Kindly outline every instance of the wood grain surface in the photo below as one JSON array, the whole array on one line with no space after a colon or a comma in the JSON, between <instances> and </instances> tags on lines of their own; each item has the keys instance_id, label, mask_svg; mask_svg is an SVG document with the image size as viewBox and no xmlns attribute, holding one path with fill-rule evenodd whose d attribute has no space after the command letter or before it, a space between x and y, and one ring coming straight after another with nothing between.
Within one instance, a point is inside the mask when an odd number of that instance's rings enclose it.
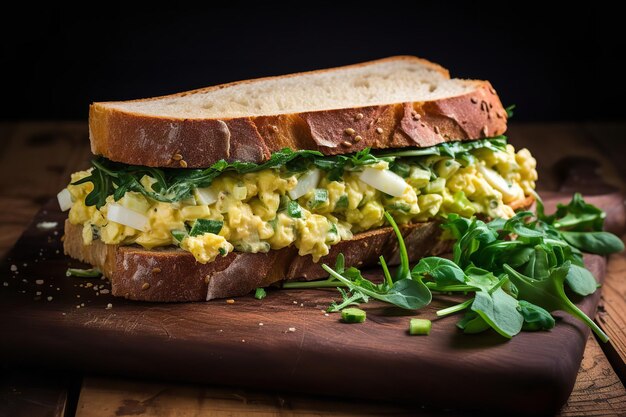
<instances>
[{"instance_id":1,"label":"wood grain surface","mask_svg":"<svg viewBox=\"0 0 626 417\"><path fill-rule=\"evenodd\" d=\"M86 123L60 123L0 124L0 161L4 176L0 176L0 202L7 210L0 211L0 253L5 252L17 238L31 217L45 200L55 193L66 183L69 173L85 166L89 155ZM556 163L565 156L593 158L598 161L598 169L607 181L620 189L624 189L623 177L626 172L626 165L620 160L626 148L623 140L626 136L626 124L580 124L546 124L512 125L509 132L514 144L529 147L540 162L541 188L555 190L561 183L563 166ZM617 380L612 367L596 344L588 343L573 393L561 413L565 415L615 415L624 414L624 408L615 408L615 404L623 404L624 388ZM605 287L614 286L617 298L605 296L604 313L599 323L612 337L611 346L623 346L625 338L623 314L625 293L623 275L608 274ZM87 398L92 390L97 390L98 381L106 381L92 377L84 387L81 395ZM612 358L614 367L619 370L624 364L622 347L622 357ZM11 375L3 373L3 388L10 385ZM204 407L202 415L213 415L214 410ZM180 401L186 400L190 403L198 402L197 398L181 397ZM593 358L595 366L585 366L589 358ZM612 257L608 270L615 268ZM143 386L143 382L132 382L137 387ZM310 400L325 403L326 399L315 399ZM124 390L120 389L117 394L124 397ZM88 408L81 399L82 409ZM0 416L4 409L0 406ZM238 391L225 389L234 393Z\"/></svg>"}]
</instances>

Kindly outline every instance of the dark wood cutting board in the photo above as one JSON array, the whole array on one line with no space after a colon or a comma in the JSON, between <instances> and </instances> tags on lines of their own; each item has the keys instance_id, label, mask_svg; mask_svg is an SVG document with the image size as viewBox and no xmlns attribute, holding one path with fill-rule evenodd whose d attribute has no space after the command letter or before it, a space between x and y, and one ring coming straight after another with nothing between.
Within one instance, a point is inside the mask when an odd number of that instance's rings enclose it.
<instances>
[{"instance_id":1,"label":"dark wood cutting board","mask_svg":"<svg viewBox=\"0 0 626 417\"><path fill-rule=\"evenodd\" d=\"M67 266L82 266L62 255L61 228L65 217L51 201L39 213L0 267L0 358L4 366L41 366L129 376L152 377L274 390L287 390L331 395L404 401L449 409L485 409L534 414L555 412L563 403L572 389L589 331L581 322L561 314L556 328L549 332L523 333L508 341L491 331L480 335L464 335L455 328L458 316L437 319L434 311L458 302L454 297L437 297L430 306L415 314L375 303L363 305L368 315L365 324L350 325L341 323L337 314L326 315L323 311L337 295L336 290L269 290L266 299L258 300L251 296L238 297L232 305L220 300L205 303L157 304L134 302L111 297L105 280L65 277ZM620 194L610 193L590 199L599 205L610 209L611 225L614 230L623 226L624 214ZM408 336L407 328L412 316L434 320L430 336ZM589 255L585 260L597 279L602 280L606 266L604 258ZM590 315L594 314L600 291L578 302L581 309ZM43 221L59 223L57 227L44 228ZM552 194L548 205L564 195Z\"/></svg>"}]
</instances>

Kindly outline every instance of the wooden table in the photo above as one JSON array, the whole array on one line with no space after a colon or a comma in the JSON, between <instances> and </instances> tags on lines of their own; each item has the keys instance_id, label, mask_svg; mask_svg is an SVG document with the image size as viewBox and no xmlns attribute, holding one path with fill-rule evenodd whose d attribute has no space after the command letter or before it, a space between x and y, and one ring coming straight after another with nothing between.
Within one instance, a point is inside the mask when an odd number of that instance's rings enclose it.
<instances>
[{"instance_id":1,"label":"wooden table","mask_svg":"<svg viewBox=\"0 0 626 417\"><path fill-rule=\"evenodd\" d=\"M159 416L164 415L225 416L247 414L258 416L397 415L451 415L446 411L415 409L393 404L361 402L297 395L160 382L104 378L96 375L52 374L35 369L6 369L0 378L0 416L101 416L118 415ZM0 257L12 246L41 205L67 184L70 173L87 166L90 154L86 122L0 123ZM626 415L626 391L623 384L626 377L626 255L612 255L609 264L609 273L602 291L602 299L597 322L612 339L602 347L592 335L589 339L573 392L559 416L595 416ZM508 133L516 147L528 146L539 161L541 189L554 189L559 182L558 170L554 163L565 156L597 159L602 175L609 183L626 192L626 163L622 160L626 152L626 123L602 124L571 123L555 124L513 124Z\"/></svg>"}]
</instances>

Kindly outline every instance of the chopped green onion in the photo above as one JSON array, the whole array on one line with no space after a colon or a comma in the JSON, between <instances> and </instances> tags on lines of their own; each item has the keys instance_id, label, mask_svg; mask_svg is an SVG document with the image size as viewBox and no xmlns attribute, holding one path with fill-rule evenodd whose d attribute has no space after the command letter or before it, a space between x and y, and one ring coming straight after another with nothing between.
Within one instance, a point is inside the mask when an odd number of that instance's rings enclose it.
<instances>
[{"instance_id":1,"label":"chopped green onion","mask_svg":"<svg viewBox=\"0 0 626 417\"><path fill-rule=\"evenodd\" d=\"M287 205L287 212L291 218L301 218L302 214L301 207L297 201L290 201Z\"/></svg>"},{"instance_id":2,"label":"chopped green onion","mask_svg":"<svg viewBox=\"0 0 626 417\"><path fill-rule=\"evenodd\" d=\"M409 335L429 335L431 330L432 324L431 320L423 319L411 319L409 327Z\"/></svg>"},{"instance_id":3,"label":"chopped green onion","mask_svg":"<svg viewBox=\"0 0 626 417\"><path fill-rule=\"evenodd\" d=\"M346 323L363 323L366 319L366 312L360 309L356 308L346 308L341 311L341 316L342 320Z\"/></svg>"},{"instance_id":4,"label":"chopped green onion","mask_svg":"<svg viewBox=\"0 0 626 417\"><path fill-rule=\"evenodd\" d=\"M261 300L266 297L266 290L265 292L264 288L258 287L260 288L256 288L254 297L259 300Z\"/></svg>"},{"instance_id":5,"label":"chopped green onion","mask_svg":"<svg viewBox=\"0 0 626 417\"><path fill-rule=\"evenodd\" d=\"M308 204L309 208L314 209L325 204L328 200L328 191L325 189L319 189L319 188L313 190L313 196L308 202Z\"/></svg>"},{"instance_id":6,"label":"chopped green onion","mask_svg":"<svg viewBox=\"0 0 626 417\"><path fill-rule=\"evenodd\" d=\"M174 239L180 244L188 234L187 235L187 231L183 230L172 230L171 233Z\"/></svg>"},{"instance_id":7,"label":"chopped green onion","mask_svg":"<svg viewBox=\"0 0 626 417\"><path fill-rule=\"evenodd\" d=\"M196 236L201 235L205 233L209 233L218 234L221 230L223 226L223 221L204 219L197 219L194 224L190 232L190 236Z\"/></svg>"}]
</instances>

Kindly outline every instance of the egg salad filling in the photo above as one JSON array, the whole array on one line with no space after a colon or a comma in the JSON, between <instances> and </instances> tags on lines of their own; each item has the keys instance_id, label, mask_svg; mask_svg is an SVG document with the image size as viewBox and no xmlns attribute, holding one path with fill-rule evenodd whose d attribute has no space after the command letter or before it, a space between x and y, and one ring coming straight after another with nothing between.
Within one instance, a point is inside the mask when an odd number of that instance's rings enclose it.
<instances>
[{"instance_id":1,"label":"egg salad filling","mask_svg":"<svg viewBox=\"0 0 626 417\"><path fill-rule=\"evenodd\" d=\"M399 224L429 221L453 212L466 217L476 214L492 217L512 217L514 205L533 193L537 176L535 160L526 148L517 152L502 137L470 142L453 142L429 148L374 153L368 149L352 155L325 156L313 151L292 151L285 149L273 155L271 160L263 164L219 162L206 170L188 169L160 169L119 164L102 158L95 160L92 169L74 173L70 184L58 196L61 207L69 210L69 222L74 225L81 225L84 244L88 245L98 239L106 244L139 245L149 249L174 245L192 254L199 263L208 263L233 251L257 253L294 245L301 256L311 255L315 262L328 253L331 246L360 232L384 226L384 211L388 211Z\"/></svg>"}]
</instances>

